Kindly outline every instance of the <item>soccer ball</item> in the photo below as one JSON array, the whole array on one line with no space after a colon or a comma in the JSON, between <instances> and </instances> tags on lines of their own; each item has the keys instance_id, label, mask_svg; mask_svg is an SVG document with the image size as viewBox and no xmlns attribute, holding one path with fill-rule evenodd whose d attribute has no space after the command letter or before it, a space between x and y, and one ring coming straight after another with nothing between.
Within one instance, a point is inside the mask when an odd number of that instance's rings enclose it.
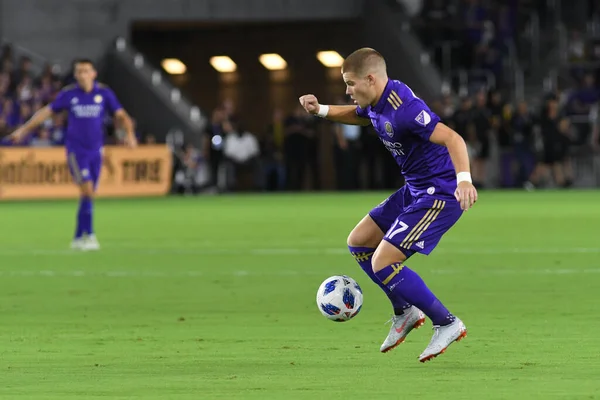
<instances>
[{"instance_id":1,"label":"soccer ball","mask_svg":"<svg viewBox=\"0 0 600 400\"><path fill-rule=\"evenodd\" d=\"M363 301L363 297L361 288L355 280L345 275L339 276L332 276L323 281L318 290L316 298L317 304L320 311L326 318L338 322L342 322L350 320L358 314L361 308Z\"/></svg>"}]
</instances>

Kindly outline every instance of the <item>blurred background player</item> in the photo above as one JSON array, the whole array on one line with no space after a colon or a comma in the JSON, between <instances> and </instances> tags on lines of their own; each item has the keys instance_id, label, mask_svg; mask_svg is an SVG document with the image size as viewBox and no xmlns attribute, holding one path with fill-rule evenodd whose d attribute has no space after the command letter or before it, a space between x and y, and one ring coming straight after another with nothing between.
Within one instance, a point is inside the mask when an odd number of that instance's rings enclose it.
<instances>
[{"instance_id":1,"label":"blurred background player","mask_svg":"<svg viewBox=\"0 0 600 400\"><path fill-rule=\"evenodd\" d=\"M357 105L337 106L320 105L314 95L301 96L300 102L309 113L343 124L364 125L372 124L384 144L401 168L406 184L363 218L350 234L348 244L350 251L370 278L383 289L392 303L395 313L390 331L381 348L381 352L387 352L403 342L410 331L424 323L424 312L432 321L435 330L431 341L419 358L422 363L444 352L450 344L466 336L466 328L462 321L453 315L429 289L418 274L404 265L405 260L416 252L428 254L435 248L440 239L473 204L477 198L477 192L472 183L466 144L457 133L442 123L436 114L402 82L388 78L385 61L381 54L371 48L362 48L349 55L342 65L342 75L347 87L346 92Z\"/></svg>"},{"instance_id":2,"label":"blurred background player","mask_svg":"<svg viewBox=\"0 0 600 400\"><path fill-rule=\"evenodd\" d=\"M85 59L74 62L74 76L77 83L65 86L52 103L41 109L30 119L11 134L10 139L16 143L21 142L28 133L56 114L68 110L68 125L64 141L68 165L74 180L80 190L80 199L75 234L70 248L81 250L98 250L100 246L93 230L93 197L98 184L102 167L104 136L104 117L107 112L113 115L128 134L125 141L129 147L135 147L137 143L131 119L120 104L112 90L100 83L96 82L97 73L92 61Z\"/></svg>"}]
</instances>

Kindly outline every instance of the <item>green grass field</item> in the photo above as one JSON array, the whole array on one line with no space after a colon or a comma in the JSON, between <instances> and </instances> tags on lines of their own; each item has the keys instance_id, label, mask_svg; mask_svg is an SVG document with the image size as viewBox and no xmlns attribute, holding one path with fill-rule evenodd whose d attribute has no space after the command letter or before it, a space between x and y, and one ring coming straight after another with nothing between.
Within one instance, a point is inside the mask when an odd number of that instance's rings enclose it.
<instances>
[{"instance_id":1,"label":"green grass field","mask_svg":"<svg viewBox=\"0 0 600 400\"><path fill-rule=\"evenodd\" d=\"M75 202L1 203L0 290L0 399L402 399L600 399L600 315L597 308L600 289L600 192L482 192L475 209L468 212L429 257L417 255L406 264L417 270L436 293L468 326L470 336L427 365L416 360L431 338L431 322L411 334L405 343L386 355L378 350L387 333L390 308L383 293L364 275L345 248L345 239L357 221L387 194L350 194L237 196L98 201L96 207L96 229L103 248L99 253L78 253L68 250L74 220ZM320 314L315 304L315 291L326 276L344 273L356 278L363 288L366 300L359 316L346 323L331 323Z\"/></svg>"}]
</instances>

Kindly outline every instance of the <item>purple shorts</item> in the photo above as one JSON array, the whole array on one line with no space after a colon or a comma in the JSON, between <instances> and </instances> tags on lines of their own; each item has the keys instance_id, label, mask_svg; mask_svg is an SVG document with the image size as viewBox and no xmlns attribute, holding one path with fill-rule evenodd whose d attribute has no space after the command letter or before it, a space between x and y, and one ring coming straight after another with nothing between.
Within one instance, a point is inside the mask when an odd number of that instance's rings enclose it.
<instances>
[{"instance_id":1,"label":"purple shorts","mask_svg":"<svg viewBox=\"0 0 600 400\"><path fill-rule=\"evenodd\" d=\"M70 171L74 179L75 183L79 185L88 181L92 181L95 190L99 181L102 165L103 156L101 152L79 152L67 151L67 159Z\"/></svg>"},{"instance_id":2,"label":"purple shorts","mask_svg":"<svg viewBox=\"0 0 600 400\"><path fill-rule=\"evenodd\" d=\"M453 197L424 195L414 199L407 187L405 185L368 213L385 234L384 239L402 251L408 257L417 252L427 255L431 253L442 237L458 220L463 212L458 201Z\"/></svg>"}]
</instances>

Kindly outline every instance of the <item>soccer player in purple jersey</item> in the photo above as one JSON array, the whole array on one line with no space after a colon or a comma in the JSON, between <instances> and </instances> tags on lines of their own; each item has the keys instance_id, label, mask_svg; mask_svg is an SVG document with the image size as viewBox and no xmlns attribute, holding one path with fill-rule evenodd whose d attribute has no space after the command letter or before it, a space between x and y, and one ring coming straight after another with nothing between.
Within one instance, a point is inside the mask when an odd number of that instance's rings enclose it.
<instances>
[{"instance_id":1,"label":"soccer player in purple jersey","mask_svg":"<svg viewBox=\"0 0 600 400\"><path fill-rule=\"evenodd\" d=\"M30 120L13 132L10 137L13 142L18 143L30 132L53 115L64 111L68 111L68 125L65 137L67 161L72 175L80 190L80 198L75 235L70 247L79 250L96 250L100 247L93 230L93 197L99 181L102 166L104 133L104 117L106 112L112 114L118 123L122 124L127 133L126 143L130 147L137 147L137 141L134 133L132 121L117 99L113 91L103 84L96 82L97 73L92 61L84 59L75 62L74 74L77 83L64 87L52 103L38 111Z\"/></svg>"},{"instance_id":2,"label":"soccer player in purple jersey","mask_svg":"<svg viewBox=\"0 0 600 400\"><path fill-rule=\"evenodd\" d=\"M347 237L349 250L365 272L386 293L394 309L391 329L381 348L381 352L387 352L403 342L410 331L424 324L426 315L432 320L434 331L431 341L418 359L423 363L443 353L450 344L466 336L467 330L462 321L451 313L425 284L418 274L405 265L405 261L416 252L429 255L442 237L477 200L477 192L471 181L467 148L461 136L445 125L406 84L388 78L385 61L381 54L371 48L362 48L347 57L342 66L342 76L347 86L346 94L351 96L356 105L330 106L320 104L314 95L303 95L299 100L307 112L340 123L358 125L372 124L382 142L396 160L407 183L365 216Z\"/></svg>"}]
</instances>

